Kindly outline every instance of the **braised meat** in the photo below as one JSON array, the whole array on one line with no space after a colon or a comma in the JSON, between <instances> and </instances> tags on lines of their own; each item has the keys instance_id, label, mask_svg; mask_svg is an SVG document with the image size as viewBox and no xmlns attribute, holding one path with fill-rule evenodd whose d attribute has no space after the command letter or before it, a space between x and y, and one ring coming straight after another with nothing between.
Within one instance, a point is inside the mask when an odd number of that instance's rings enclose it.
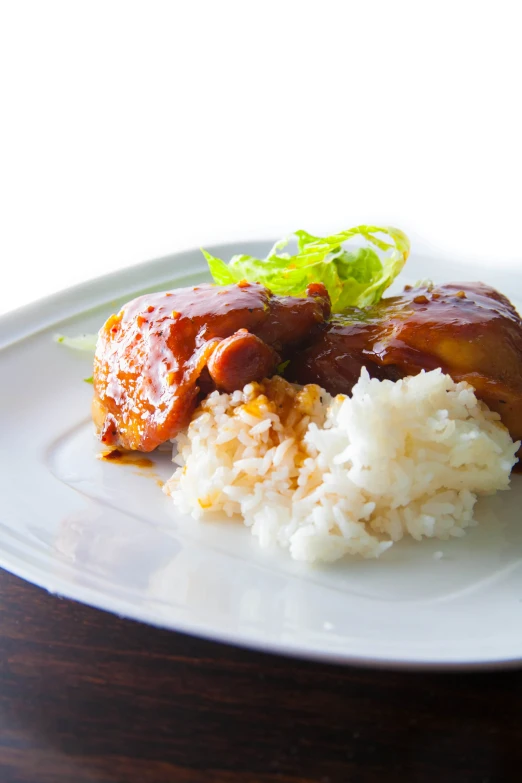
<instances>
[{"instance_id":1,"label":"braised meat","mask_svg":"<svg viewBox=\"0 0 522 783\"><path fill-rule=\"evenodd\" d=\"M453 283L448 285L406 288L403 295L382 299L378 304L340 316L334 316L309 343L309 347L292 361L284 374L288 379L301 383L317 383L333 394L350 392L364 365L372 377L394 379L439 367L456 381L467 380L475 389L478 397L499 414L514 440L522 438L522 320L507 298L492 288L481 283Z\"/></svg>"},{"instance_id":2,"label":"braised meat","mask_svg":"<svg viewBox=\"0 0 522 783\"><path fill-rule=\"evenodd\" d=\"M439 367L456 381L467 380L475 389L478 397L499 413L514 439L522 438L522 320L507 298L483 283L456 283L439 286L406 287L402 295L384 299L378 304L331 317L328 294L322 284L310 285L305 298L277 297L259 283L245 283L221 287L207 285L138 297L109 319L100 332L95 360L93 415L103 443L131 450L149 451L176 435L189 421L199 398L215 389L230 392L274 374L280 361L291 360L284 377L301 384L317 383L333 394L350 392L364 365L373 377L392 380Z\"/></svg>"},{"instance_id":3,"label":"braised meat","mask_svg":"<svg viewBox=\"0 0 522 783\"><path fill-rule=\"evenodd\" d=\"M330 315L330 302L326 290L322 284L309 285L306 298L278 297L261 285L247 282L221 287L207 285L142 296L130 302L116 315L111 316L100 331L94 363L94 386L93 417L103 443L131 450L150 451L176 435L189 421L200 394L217 389L229 392L273 374L279 362L314 333L315 328Z\"/></svg>"}]
</instances>

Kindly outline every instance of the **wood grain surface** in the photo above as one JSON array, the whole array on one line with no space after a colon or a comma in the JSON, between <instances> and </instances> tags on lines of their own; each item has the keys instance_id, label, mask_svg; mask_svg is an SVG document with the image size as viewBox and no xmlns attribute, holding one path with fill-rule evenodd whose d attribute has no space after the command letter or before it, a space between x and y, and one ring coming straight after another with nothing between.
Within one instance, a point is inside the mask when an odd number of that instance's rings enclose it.
<instances>
[{"instance_id":1,"label":"wood grain surface","mask_svg":"<svg viewBox=\"0 0 522 783\"><path fill-rule=\"evenodd\" d=\"M361 670L291 660L247 651L141 625L53 596L0 570L0 783L238 783L342 783L354 781L399 781L489 783L522 779L522 671L472 674L405 673Z\"/></svg>"}]
</instances>

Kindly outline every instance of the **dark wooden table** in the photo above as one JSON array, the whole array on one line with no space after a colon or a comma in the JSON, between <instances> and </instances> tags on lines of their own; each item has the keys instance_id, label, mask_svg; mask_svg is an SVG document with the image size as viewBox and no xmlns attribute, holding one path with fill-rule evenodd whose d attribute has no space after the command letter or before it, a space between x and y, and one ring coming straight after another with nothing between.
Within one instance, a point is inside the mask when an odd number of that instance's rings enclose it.
<instances>
[{"instance_id":1,"label":"dark wooden table","mask_svg":"<svg viewBox=\"0 0 522 783\"><path fill-rule=\"evenodd\" d=\"M272 783L330 783L358 781L422 781L479 783L522 780L522 672L430 674L359 670L291 660L250 652L144 626L48 594L0 570L0 783L168 783Z\"/></svg>"}]
</instances>

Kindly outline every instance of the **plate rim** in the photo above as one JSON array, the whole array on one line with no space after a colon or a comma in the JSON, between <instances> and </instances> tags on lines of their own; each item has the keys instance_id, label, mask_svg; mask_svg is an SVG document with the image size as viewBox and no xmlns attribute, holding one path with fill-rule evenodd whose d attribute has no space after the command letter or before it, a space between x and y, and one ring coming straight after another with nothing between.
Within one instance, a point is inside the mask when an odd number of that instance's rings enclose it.
<instances>
[{"instance_id":1,"label":"plate rim","mask_svg":"<svg viewBox=\"0 0 522 783\"><path fill-rule=\"evenodd\" d=\"M112 615L163 630L188 635L211 642L229 645L259 653L282 656L287 658L340 666L352 666L357 668L412 672L469 672L510 670L519 669L522 665L522 657L493 658L474 661L452 659L442 660L429 657L410 659L389 654L381 656L377 655L360 655L348 652L344 653L336 653L308 645L307 647L297 644L283 644L271 640L265 641L259 638L247 638L239 632L223 631L216 635L210 631L182 620L171 623L166 620L155 621L133 607L122 611L117 608L119 602L115 599L99 602L95 597L105 595L100 591L83 585L80 597L75 585L55 577L55 588L49 588L38 576L39 571L30 579L17 557L14 566L12 558L7 565L0 550L0 568L30 584L44 590L51 595L66 599ZM65 585L65 589L59 589L63 581Z\"/></svg>"}]
</instances>

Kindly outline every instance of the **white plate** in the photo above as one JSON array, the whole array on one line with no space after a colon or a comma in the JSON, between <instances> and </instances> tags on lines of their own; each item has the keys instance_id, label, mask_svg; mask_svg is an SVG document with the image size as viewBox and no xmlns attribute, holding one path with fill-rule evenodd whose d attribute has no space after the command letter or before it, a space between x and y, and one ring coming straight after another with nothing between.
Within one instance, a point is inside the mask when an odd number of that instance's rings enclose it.
<instances>
[{"instance_id":1,"label":"white plate","mask_svg":"<svg viewBox=\"0 0 522 783\"><path fill-rule=\"evenodd\" d=\"M139 291L194 284L207 278L200 251L191 251L142 265L75 288L0 319L0 429L2 440L2 469L0 473L0 566L53 592L151 624L263 650L330 661L400 666L477 667L522 663L522 528L521 523L522 477L514 477L511 491L479 502L477 514L481 524L460 541L401 542L377 561L345 560L332 566L313 567L290 562L285 553L261 551L247 529L238 524L201 524L178 517L157 484L172 471L169 454L154 456L154 470L96 460L98 448L88 416L92 388L81 380L92 373L89 359L52 342L53 334L95 331L109 314ZM417 253L411 259L401 283L432 276L440 282L481 278L505 291L519 307L522 300L522 278L515 271L477 270ZM265 252L271 243L245 242L213 249L226 258L238 251Z\"/></svg>"}]
</instances>

